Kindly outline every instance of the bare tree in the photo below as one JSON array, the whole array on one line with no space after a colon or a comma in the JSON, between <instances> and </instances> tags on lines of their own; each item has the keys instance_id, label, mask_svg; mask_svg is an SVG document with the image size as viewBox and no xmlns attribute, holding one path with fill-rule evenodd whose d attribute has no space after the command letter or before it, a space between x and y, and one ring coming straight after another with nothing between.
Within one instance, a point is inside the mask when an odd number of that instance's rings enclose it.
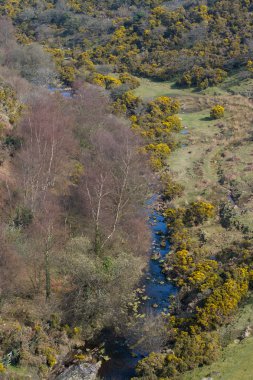
<instances>
[{"instance_id":1,"label":"bare tree","mask_svg":"<svg viewBox=\"0 0 253 380\"><path fill-rule=\"evenodd\" d=\"M130 206L130 200L132 196L132 186L134 185L132 179L137 161L137 147L129 130L122 126L118 136L103 130L99 130L92 136L93 144L93 151L85 155L85 162L89 161L93 164L88 168L84 177L86 195L88 199L91 213L95 228L95 245L96 249L102 249L114 236L126 209Z\"/></svg>"},{"instance_id":2,"label":"bare tree","mask_svg":"<svg viewBox=\"0 0 253 380\"><path fill-rule=\"evenodd\" d=\"M0 48L7 49L12 48L15 40L15 31L13 26L10 20L6 17L0 17Z\"/></svg>"},{"instance_id":3,"label":"bare tree","mask_svg":"<svg viewBox=\"0 0 253 380\"><path fill-rule=\"evenodd\" d=\"M30 278L35 291L39 289L43 282L47 300L51 295L51 270L52 256L59 241L63 241L65 230L64 219L60 204L61 195L68 189L71 169L70 160L76 147L72 130L73 120L70 108L72 103L68 103L60 96L41 92L30 100L26 114L17 130L22 137L22 146L16 160L16 168L19 178L21 199L19 204L30 211L33 218L33 222L26 232L29 239L27 258L32 262Z\"/></svg>"},{"instance_id":4,"label":"bare tree","mask_svg":"<svg viewBox=\"0 0 253 380\"><path fill-rule=\"evenodd\" d=\"M41 202L44 202L50 191L56 188L57 184L64 175L63 172L67 176L66 170L67 168L68 156L73 148L74 142L71 129L73 121L67 110L67 104L57 96L41 94L32 99L26 115L22 121L20 127L19 132L22 137L22 149L18 156L19 167L18 167L22 182L23 196L23 203L35 213L41 206Z\"/></svg>"},{"instance_id":5,"label":"bare tree","mask_svg":"<svg viewBox=\"0 0 253 380\"><path fill-rule=\"evenodd\" d=\"M18 254L16 250L14 245L10 242L6 233L6 226L2 225L0 227L0 274L0 301L2 297L6 297L10 298L12 294L13 295L17 294L18 292L21 293L25 286L26 280L26 269L23 262L21 258Z\"/></svg>"},{"instance_id":6,"label":"bare tree","mask_svg":"<svg viewBox=\"0 0 253 380\"><path fill-rule=\"evenodd\" d=\"M117 231L124 226L125 231L131 219L137 218L137 211L142 207L141 203L145 196L145 187L147 183L147 167L143 159L138 152L138 142L128 126L113 117L109 118L109 120L105 117L103 125L90 132L88 143L89 148L85 150L83 157L83 162L85 167L85 171L80 188L88 214L92 218L94 229L94 248L97 253L112 241Z\"/></svg>"}]
</instances>

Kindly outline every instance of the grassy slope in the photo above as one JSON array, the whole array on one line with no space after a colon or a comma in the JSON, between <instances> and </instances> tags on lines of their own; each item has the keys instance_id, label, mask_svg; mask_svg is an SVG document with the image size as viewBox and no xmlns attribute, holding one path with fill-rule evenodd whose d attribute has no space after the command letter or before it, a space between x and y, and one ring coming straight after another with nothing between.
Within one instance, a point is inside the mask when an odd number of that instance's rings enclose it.
<instances>
[{"instance_id":1,"label":"grassy slope","mask_svg":"<svg viewBox=\"0 0 253 380\"><path fill-rule=\"evenodd\" d=\"M245 328L247 326L253 326L253 299L251 296L239 310L231 324L222 328L221 333L224 342L230 341L231 343L223 351L220 359L216 362L210 365L187 372L182 376L182 380L201 380L206 377L211 377L215 380L253 380L253 337L247 338L239 342L237 338L240 337L241 333Z\"/></svg>"},{"instance_id":2,"label":"grassy slope","mask_svg":"<svg viewBox=\"0 0 253 380\"><path fill-rule=\"evenodd\" d=\"M180 89L176 88L174 82L169 82L165 81L163 82L155 82L148 79L140 79L141 81L141 86L136 89L135 92L136 95L142 97L140 98L147 99L152 98L160 96L183 96L190 95L194 96L195 92L194 89Z\"/></svg>"},{"instance_id":3,"label":"grassy slope","mask_svg":"<svg viewBox=\"0 0 253 380\"><path fill-rule=\"evenodd\" d=\"M201 93L195 92L191 89L181 90L175 89L173 83L166 82L160 83L147 80L141 80L141 86L136 90L136 94L146 99L163 95L179 97L182 105L181 117L185 131L178 137L179 147L168 159L168 164L176 179L185 186L184 196L176 201L181 204L197 198L204 198L213 202L222 200L227 201L230 189L228 181L222 186L219 181L220 177L219 170L223 170L224 175L236 180L236 186L242 194L240 199L236 206L237 218L253 229L253 199L251 195L253 187L253 171L251 165L253 153L252 131L253 107L250 101L245 97L231 95L237 93L246 93L253 85L253 79L243 80L240 86L238 73L229 79L219 88L210 88ZM231 342L223 351L221 359L212 365L197 369L186 374L181 380L200 380L205 377L211 376L215 379L230 380L253 380L253 336L237 344L233 342L248 325L253 326L253 300L248 300L246 305L242 307L234 320L220 331L223 343ZM214 253L234 241L239 240L243 234L237 230L225 230L215 221L203 227L207 241L207 249ZM224 104L226 109L225 118L219 121L212 121L209 117L211 106L217 103Z\"/></svg>"},{"instance_id":4,"label":"grassy slope","mask_svg":"<svg viewBox=\"0 0 253 380\"><path fill-rule=\"evenodd\" d=\"M181 118L185 128L179 139L179 148L170 156L168 163L176 178L185 186L186 190L183 197L179 202L188 202L198 197L203 197L214 201L222 195L225 202L231 189L227 183L222 187L219 182L218 169L222 170L228 180L235 180L236 189L242 194L238 203L237 218L253 230L253 196L251 200L251 189L253 185L253 169L252 160L253 148L250 136L251 132L252 106L248 100L241 96L233 96L230 91L240 93L253 86L253 79L241 80L239 72L225 81L220 87L210 88L202 92L197 92L192 89L176 89L174 82L156 82L146 79L141 79L141 86L134 92L146 100L160 95L178 97L182 103ZM225 105L226 111L225 118L220 121L210 120L209 116L211 106L218 103ZM220 167L216 166L218 161Z\"/></svg>"},{"instance_id":5,"label":"grassy slope","mask_svg":"<svg viewBox=\"0 0 253 380\"><path fill-rule=\"evenodd\" d=\"M233 343L228 346L224 351L220 360L212 365L203 367L187 373L182 377L182 380L200 380L206 377L211 377L218 380L253 380L253 337L251 337L238 344Z\"/></svg>"}]
</instances>

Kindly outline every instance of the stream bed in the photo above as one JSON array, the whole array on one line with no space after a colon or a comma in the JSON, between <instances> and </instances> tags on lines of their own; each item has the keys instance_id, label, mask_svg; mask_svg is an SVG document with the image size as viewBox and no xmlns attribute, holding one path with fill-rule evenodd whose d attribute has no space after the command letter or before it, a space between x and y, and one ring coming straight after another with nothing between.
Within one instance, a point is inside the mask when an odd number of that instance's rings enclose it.
<instances>
[{"instance_id":1,"label":"stream bed","mask_svg":"<svg viewBox=\"0 0 253 380\"><path fill-rule=\"evenodd\" d=\"M158 314L164 311L168 312L169 300L169 296L177 294L177 289L173 284L168 281L163 273L159 261L165 258L171 249L168 240L164 238L168 235L166 222L162 214L153 207L156 197L153 197L149 203L149 224L152 235L152 246L150 252L149 266L142 285L144 285L146 290L145 293L148 297L147 301L143 301L141 308L144 312L148 313L152 311L153 314ZM111 359L103 364L101 369L99 375L103 380L130 380L135 374L135 369L137 362L145 356L136 350L132 351L125 339L113 336L106 339L105 347L106 353ZM160 259L156 260L152 259L153 254L158 255Z\"/></svg>"}]
</instances>

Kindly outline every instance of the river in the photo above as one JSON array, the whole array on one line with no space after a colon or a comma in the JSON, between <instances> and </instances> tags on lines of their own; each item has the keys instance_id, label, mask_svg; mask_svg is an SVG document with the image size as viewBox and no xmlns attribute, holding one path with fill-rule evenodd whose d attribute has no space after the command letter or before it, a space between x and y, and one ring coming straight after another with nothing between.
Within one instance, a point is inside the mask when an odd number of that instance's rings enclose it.
<instances>
[{"instance_id":1,"label":"river","mask_svg":"<svg viewBox=\"0 0 253 380\"><path fill-rule=\"evenodd\" d=\"M168 233L166 222L162 214L154 208L153 204L156 197L153 197L149 203L149 224L152 236L152 246L150 253L149 266L144 278L144 283L146 290L145 294L148 296L148 300L144 301L141 308L147 312L151 311L157 314L166 310L168 313L169 300L169 296L174 295L177 293L176 287L170 283L162 272L161 265L159 261L164 259L170 250L169 242L167 237ZM111 359L103 364L99 375L104 380L130 380L135 374L135 367L138 361L143 358L143 355L137 351L132 351L125 339L111 336L106 342L105 345L106 353ZM153 254L159 254L159 260L152 260Z\"/></svg>"}]
</instances>

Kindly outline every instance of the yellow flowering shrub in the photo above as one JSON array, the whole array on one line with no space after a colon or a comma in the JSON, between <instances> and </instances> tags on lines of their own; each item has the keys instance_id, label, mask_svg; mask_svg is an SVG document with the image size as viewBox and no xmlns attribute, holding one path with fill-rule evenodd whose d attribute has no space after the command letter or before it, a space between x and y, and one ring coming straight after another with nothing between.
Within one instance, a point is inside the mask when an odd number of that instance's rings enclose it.
<instances>
[{"instance_id":1,"label":"yellow flowering shrub","mask_svg":"<svg viewBox=\"0 0 253 380\"><path fill-rule=\"evenodd\" d=\"M247 294L248 288L248 279L242 276L240 280L230 279L226 280L225 283L215 289L212 294L208 297L203 307L197 307L197 320L199 324L206 328L214 327L218 324L222 324L225 318L231 314L237 307L241 299Z\"/></svg>"},{"instance_id":2,"label":"yellow flowering shrub","mask_svg":"<svg viewBox=\"0 0 253 380\"><path fill-rule=\"evenodd\" d=\"M223 117L225 112L225 108L222 106L218 104L216 105L211 109L210 113L210 117L213 119L219 119Z\"/></svg>"},{"instance_id":3,"label":"yellow flowering shrub","mask_svg":"<svg viewBox=\"0 0 253 380\"><path fill-rule=\"evenodd\" d=\"M198 225L202 223L210 218L214 217L215 213L215 207L211 203L204 201L195 201L197 202L192 202L186 210L184 218L184 222L189 225Z\"/></svg>"}]
</instances>

